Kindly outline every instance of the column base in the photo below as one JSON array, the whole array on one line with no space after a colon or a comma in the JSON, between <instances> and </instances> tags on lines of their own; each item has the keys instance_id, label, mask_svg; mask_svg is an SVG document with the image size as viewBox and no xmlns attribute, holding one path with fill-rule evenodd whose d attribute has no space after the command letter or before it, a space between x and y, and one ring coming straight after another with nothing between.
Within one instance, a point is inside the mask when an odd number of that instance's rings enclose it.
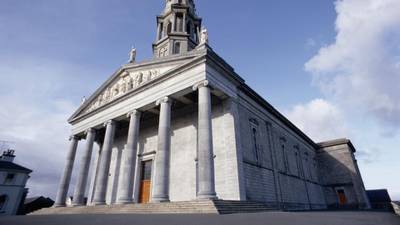
<instances>
[{"instance_id":1,"label":"column base","mask_svg":"<svg viewBox=\"0 0 400 225\"><path fill-rule=\"evenodd\" d=\"M79 207L86 206L86 204L80 203L73 203L72 206L75 207Z\"/></svg>"},{"instance_id":2,"label":"column base","mask_svg":"<svg viewBox=\"0 0 400 225\"><path fill-rule=\"evenodd\" d=\"M119 200L114 204L119 205L121 205L134 204L134 203L133 199L125 199L127 200L123 199L125 200Z\"/></svg>"},{"instance_id":3,"label":"column base","mask_svg":"<svg viewBox=\"0 0 400 225\"><path fill-rule=\"evenodd\" d=\"M170 202L169 197L153 197L152 201L150 202L155 203L166 203Z\"/></svg>"},{"instance_id":4,"label":"column base","mask_svg":"<svg viewBox=\"0 0 400 225\"><path fill-rule=\"evenodd\" d=\"M197 196L197 200L216 200L219 198L216 195L216 193L207 193L203 194L198 194Z\"/></svg>"},{"instance_id":5,"label":"column base","mask_svg":"<svg viewBox=\"0 0 400 225\"><path fill-rule=\"evenodd\" d=\"M66 204L55 204L51 207L55 208L59 208L66 207Z\"/></svg>"},{"instance_id":6,"label":"column base","mask_svg":"<svg viewBox=\"0 0 400 225\"><path fill-rule=\"evenodd\" d=\"M97 206L106 205L106 202L93 202L92 204L93 206Z\"/></svg>"}]
</instances>

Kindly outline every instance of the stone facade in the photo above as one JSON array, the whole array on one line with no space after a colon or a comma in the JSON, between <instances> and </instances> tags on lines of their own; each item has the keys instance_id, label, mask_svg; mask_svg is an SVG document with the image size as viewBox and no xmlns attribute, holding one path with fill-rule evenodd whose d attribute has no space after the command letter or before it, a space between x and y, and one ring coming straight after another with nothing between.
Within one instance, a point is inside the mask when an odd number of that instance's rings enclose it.
<instances>
[{"instance_id":1,"label":"stone facade","mask_svg":"<svg viewBox=\"0 0 400 225\"><path fill-rule=\"evenodd\" d=\"M55 205L64 207L78 141L86 138L85 154L82 159L74 201L76 206L84 204L82 197L88 192L88 205L140 203L148 191L151 202L184 201L214 199L261 202L273 207L285 209L322 209L335 205L345 205L361 207L369 207L362 181L353 153L346 150L343 157L329 149L350 146L350 142L335 142L316 144L248 86L232 67L216 54L207 43L208 36L203 36L194 42L195 46L179 52L172 51L165 55L155 55L154 59L143 62L132 62L118 69L68 120L72 126L72 134L70 151ZM167 19L175 20L178 14L189 23L201 22L195 14L193 1L168 1L162 16L158 17L158 24ZM143 191L143 162L151 160L152 164L149 190ZM157 70L156 76L132 86L132 78ZM89 161L93 148L92 142L99 146L100 151L96 152L94 162ZM164 40L175 40L177 33L162 33ZM344 164L342 173L332 169L337 164ZM159 52L162 40L158 40L153 48ZM338 186L347 188L344 195L336 190ZM190 43L191 33L184 29L178 32L184 32ZM197 35L208 34L205 30Z\"/></svg>"}]
</instances>

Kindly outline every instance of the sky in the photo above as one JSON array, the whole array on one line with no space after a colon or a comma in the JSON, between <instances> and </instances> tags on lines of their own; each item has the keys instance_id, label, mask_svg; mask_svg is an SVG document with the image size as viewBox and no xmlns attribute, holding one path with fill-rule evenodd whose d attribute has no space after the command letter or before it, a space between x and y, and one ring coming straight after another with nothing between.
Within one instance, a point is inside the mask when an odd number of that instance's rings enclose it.
<instances>
[{"instance_id":1,"label":"sky","mask_svg":"<svg viewBox=\"0 0 400 225\"><path fill-rule=\"evenodd\" d=\"M351 139L357 150L356 156L367 189L387 188L393 199L400 199L399 158L400 128L400 21L400 0L282 0L278 1L196 0L197 10L209 32L210 45L222 57L245 79L246 83L286 116L316 142L345 137ZM70 131L67 119L76 110L84 96L88 97L123 64L127 63L129 51L133 46L138 50L138 61L152 58L151 46L156 36L156 15L162 12L164 0L130 0L0 0L0 140L11 141L7 145L17 150L16 162L34 170L29 181L30 196L42 195L54 197L65 162ZM70 190L73 190L79 163L76 162ZM77 161L82 150L82 144L78 150Z\"/></svg>"}]
</instances>

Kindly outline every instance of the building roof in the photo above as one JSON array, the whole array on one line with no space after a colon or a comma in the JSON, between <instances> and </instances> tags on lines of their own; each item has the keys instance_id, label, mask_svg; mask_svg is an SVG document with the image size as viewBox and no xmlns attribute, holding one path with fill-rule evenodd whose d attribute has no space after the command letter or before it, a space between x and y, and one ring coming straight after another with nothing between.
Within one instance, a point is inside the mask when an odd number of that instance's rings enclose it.
<instances>
[{"instance_id":1,"label":"building roof","mask_svg":"<svg viewBox=\"0 0 400 225\"><path fill-rule=\"evenodd\" d=\"M344 139L338 139L322 142L321 142L317 144L320 148L329 147L340 145L346 144L347 145L348 145L353 152L356 152L356 150L354 146L350 140L348 139L342 138Z\"/></svg>"},{"instance_id":2,"label":"building roof","mask_svg":"<svg viewBox=\"0 0 400 225\"><path fill-rule=\"evenodd\" d=\"M376 202L391 202L391 199L389 195L387 190L385 189L379 189L377 190L367 190L366 192L369 199L371 203Z\"/></svg>"},{"instance_id":3,"label":"building roof","mask_svg":"<svg viewBox=\"0 0 400 225\"><path fill-rule=\"evenodd\" d=\"M27 173L31 173L33 171L29 169L12 162L4 161L0 161L0 170L11 170L23 172Z\"/></svg>"}]
</instances>

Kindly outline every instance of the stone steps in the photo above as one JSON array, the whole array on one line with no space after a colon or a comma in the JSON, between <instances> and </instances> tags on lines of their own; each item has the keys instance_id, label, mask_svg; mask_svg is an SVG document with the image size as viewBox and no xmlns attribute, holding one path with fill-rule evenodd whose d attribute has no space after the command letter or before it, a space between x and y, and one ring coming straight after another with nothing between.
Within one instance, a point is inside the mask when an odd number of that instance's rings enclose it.
<instances>
[{"instance_id":1,"label":"stone steps","mask_svg":"<svg viewBox=\"0 0 400 225\"><path fill-rule=\"evenodd\" d=\"M221 214L244 213L259 212L273 210L277 210L262 203L243 201L237 201L211 200L209 201L196 201L182 202L160 203L140 204L96 206L71 207L53 208L47 208L32 213L31 215L67 214L141 214Z\"/></svg>"},{"instance_id":2,"label":"stone steps","mask_svg":"<svg viewBox=\"0 0 400 225\"><path fill-rule=\"evenodd\" d=\"M392 205L395 213L400 216L400 202L392 202Z\"/></svg>"}]
</instances>

